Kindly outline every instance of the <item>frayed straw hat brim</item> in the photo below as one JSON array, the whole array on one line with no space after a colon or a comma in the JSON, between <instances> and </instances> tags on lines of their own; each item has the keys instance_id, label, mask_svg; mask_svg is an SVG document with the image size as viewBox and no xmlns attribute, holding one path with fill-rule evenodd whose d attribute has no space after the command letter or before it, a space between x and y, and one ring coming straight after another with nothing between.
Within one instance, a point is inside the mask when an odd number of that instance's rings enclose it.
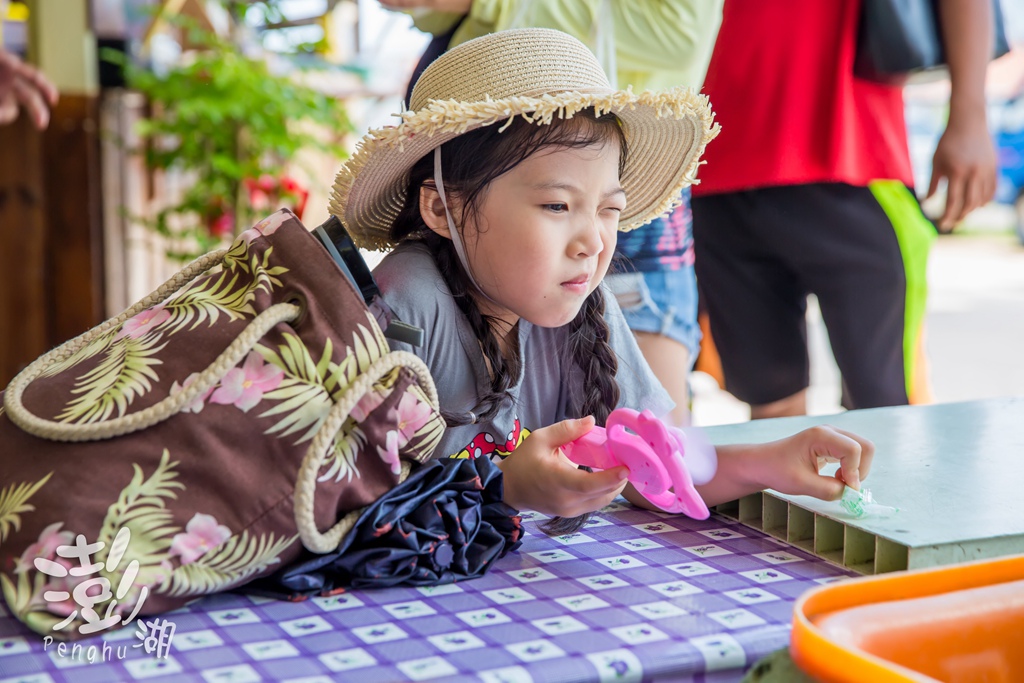
<instances>
[{"instance_id":1,"label":"frayed straw hat brim","mask_svg":"<svg viewBox=\"0 0 1024 683\"><path fill-rule=\"evenodd\" d=\"M538 96L517 96L493 99L487 94L475 99L429 99L414 111L404 112L400 125L371 130L358 145L354 154L343 166L336 179L330 205L331 213L339 217L359 247L372 250L384 250L393 247L388 234L405 201L409 170L423 156L454 137L487 125L505 125L518 115L538 125L547 125L557 118L568 119L584 109L593 108L597 115L610 112L620 118L629 153L620 182L625 190L628 204L620 219L620 230L631 231L674 208L682 188L693 183L704 146L718 134L707 98L683 87L639 93L613 90L606 86L558 92L550 90ZM550 43L548 34L557 34L559 42L573 41L584 50L582 60L594 60L586 48L569 36L545 29L524 29L510 33L538 34ZM424 80L437 63L466 46L488 39L487 35L459 46L440 58L423 74L412 99L415 104Z\"/></svg>"}]
</instances>

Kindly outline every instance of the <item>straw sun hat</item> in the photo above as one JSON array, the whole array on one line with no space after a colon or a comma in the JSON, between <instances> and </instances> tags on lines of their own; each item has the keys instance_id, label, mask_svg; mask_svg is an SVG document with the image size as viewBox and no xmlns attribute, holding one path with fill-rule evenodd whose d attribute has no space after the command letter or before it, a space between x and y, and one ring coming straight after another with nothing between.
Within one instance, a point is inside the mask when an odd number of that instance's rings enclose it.
<instances>
[{"instance_id":1,"label":"straw sun hat","mask_svg":"<svg viewBox=\"0 0 1024 683\"><path fill-rule=\"evenodd\" d=\"M412 92L410 110L400 114L400 124L370 131L337 175L329 210L341 220L359 247L377 251L393 247L388 234L405 201L409 170L421 157L456 136L484 126L508 122L518 115L539 125L550 124L554 117L567 118L590 106L600 114L612 111L621 121L628 148L627 162L620 181L626 192L627 206L620 219L620 230L630 231L665 213L677 203L680 189L693 183L701 152L718 131L707 98L683 87L639 93L612 89L599 63L585 45L569 35L555 30L531 28L500 31L463 43L440 56L422 74Z\"/></svg>"}]
</instances>

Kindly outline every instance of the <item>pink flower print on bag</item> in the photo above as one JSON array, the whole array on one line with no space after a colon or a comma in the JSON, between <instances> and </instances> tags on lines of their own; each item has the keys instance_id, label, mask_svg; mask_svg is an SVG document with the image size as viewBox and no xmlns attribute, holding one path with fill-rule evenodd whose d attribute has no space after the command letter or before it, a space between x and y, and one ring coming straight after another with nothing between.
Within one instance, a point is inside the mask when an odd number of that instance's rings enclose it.
<instances>
[{"instance_id":1,"label":"pink flower print on bag","mask_svg":"<svg viewBox=\"0 0 1024 683\"><path fill-rule=\"evenodd\" d=\"M59 531L64 522L57 522L46 527L40 534L38 541L28 546L16 563L15 574L20 574L33 568L33 560L38 557L53 561L56 557L56 551L59 546L73 544L76 535L70 531Z\"/></svg>"},{"instance_id":2,"label":"pink flower print on bag","mask_svg":"<svg viewBox=\"0 0 1024 683\"><path fill-rule=\"evenodd\" d=\"M377 446L378 453L384 462L389 465L392 473L399 474L401 470L399 450L407 445L419 430L431 419L433 412L429 406L419 401L407 392L402 397L397 407L389 411L388 418L389 422L397 423L399 429L387 431L384 447ZM384 400L375 392L369 392L356 406L364 418ZM354 408L351 414L356 415L358 411Z\"/></svg>"},{"instance_id":3,"label":"pink flower print on bag","mask_svg":"<svg viewBox=\"0 0 1024 683\"><path fill-rule=\"evenodd\" d=\"M74 597L75 590L81 584L88 580L89 576L75 576L69 572L75 566L64 558L58 558L53 561L68 573L64 576L52 577L35 592L31 599L34 603L46 609L51 613L61 617L67 617L75 613L80 607Z\"/></svg>"},{"instance_id":4,"label":"pink flower print on bag","mask_svg":"<svg viewBox=\"0 0 1024 683\"><path fill-rule=\"evenodd\" d=\"M284 377L284 371L271 364L267 364L257 352L250 352L241 368L236 367L226 373L220 384L210 397L211 402L221 404L234 405L244 412L248 411L260 402L264 394L277 388Z\"/></svg>"},{"instance_id":5,"label":"pink flower print on bag","mask_svg":"<svg viewBox=\"0 0 1024 683\"><path fill-rule=\"evenodd\" d=\"M401 465L398 452L399 448L399 435L397 431L392 430L387 433L385 440L385 449L378 445L377 448L378 453L384 462L390 466L391 472L398 475L401 471Z\"/></svg>"},{"instance_id":6,"label":"pink flower print on bag","mask_svg":"<svg viewBox=\"0 0 1024 683\"><path fill-rule=\"evenodd\" d=\"M186 531L175 535L170 546L169 556L178 555L181 559L181 564L185 565L194 562L211 550L219 546L231 537L231 532L226 526L218 524L216 519L211 515L196 513L186 526Z\"/></svg>"},{"instance_id":7,"label":"pink flower print on bag","mask_svg":"<svg viewBox=\"0 0 1024 683\"><path fill-rule=\"evenodd\" d=\"M185 412L199 413L204 406L205 402L214 391L214 387L211 387L192 402L181 409ZM199 373L191 373L180 386L177 381L173 382L170 388L170 395L173 396L188 388L199 377Z\"/></svg>"},{"instance_id":8,"label":"pink flower print on bag","mask_svg":"<svg viewBox=\"0 0 1024 683\"><path fill-rule=\"evenodd\" d=\"M171 312L165 309L164 304L161 304L140 312L125 322L115 339L119 339L126 337L137 339L144 337L153 329L167 320L171 316Z\"/></svg>"},{"instance_id":9,"label":"pink flower print on bag","mask_svg":"<svg viewBox=\"0 0 1024 683\"><path fill-rule=\"evenodd\" d=\"M407 393L402 396L397 409L397 420L400 439L397 447L404 447L427 422L431 418L432 412L428 405L417 400L413 395Z\"/></svg>"}]
</instances>

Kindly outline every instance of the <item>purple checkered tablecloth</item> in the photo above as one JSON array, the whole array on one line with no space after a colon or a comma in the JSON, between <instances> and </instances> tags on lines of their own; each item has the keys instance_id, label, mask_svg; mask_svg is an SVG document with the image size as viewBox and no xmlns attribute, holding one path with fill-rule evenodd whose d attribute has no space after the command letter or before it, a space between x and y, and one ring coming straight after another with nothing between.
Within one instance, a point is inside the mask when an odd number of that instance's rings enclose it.
<instances>
[{"instance_id":1,"label":"purple checkered tablecloth","mask_svg":"<svg viewBox=\"0 0 1024 683\"><path fill-rule=\"evenodd\" d=\"M617 502L600 512L579 534L550 539L535 529L539 514L528 520L523 547L503 559L484 578L448 586L362 591L292 603L234 594L215 595L164 616L176 626L167 657L159 658L141 648L135 625L83 641L75 656L59 652L0 609L0 683L66 681L77 683L143 680L239 683L264 680L302 682L460 681L517 682L692 680L697 681L739 680L743 671L763 655L787 645L793 601L811 587L853 574L717 514L704 522L648 512Z\"/></svg>"}]
</instances>

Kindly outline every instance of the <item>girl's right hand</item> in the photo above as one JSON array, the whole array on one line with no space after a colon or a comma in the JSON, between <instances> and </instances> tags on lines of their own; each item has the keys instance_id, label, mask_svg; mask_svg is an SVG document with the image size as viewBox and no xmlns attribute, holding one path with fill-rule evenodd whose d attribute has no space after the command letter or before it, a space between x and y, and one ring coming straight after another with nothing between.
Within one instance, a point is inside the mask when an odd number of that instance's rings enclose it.
<instances>
[{"instance_id":1,"label":"girl's right hand","mask_svg":"<svg viewBox=\"0 0 1024 683\"><path fill-rule=\"evenodd\" d=\"M503 471L505 503L519 510L532 510L551 516L574 517L603 508L621 493L626 484L627 468L618 467L598 472L589 472L580 469L564 455L559 447L586 434L595 424L594 418L590 416L577 420L566 420L532 432L514 452L497 465Z\"/></svg>"},{"instance_id":2,"label":"girl's right hand","mask_svg":"<svg viewBox=\"0 0 1024 683\"><path fill-rule=\"evenodd\" d=\"M860 490L861 482L868 474L875 451L874 443L856 434L825 425L819 425L774 442L758 444L717 446L718 468L714 478L697 489L708 506L712 507L767 488L789 495L808 495L824 500L836 500L840 498L846 485ZM833 476L821 475L820 470L825 462L840 462L840 467Z\"/></svg>"}]
</instances>

